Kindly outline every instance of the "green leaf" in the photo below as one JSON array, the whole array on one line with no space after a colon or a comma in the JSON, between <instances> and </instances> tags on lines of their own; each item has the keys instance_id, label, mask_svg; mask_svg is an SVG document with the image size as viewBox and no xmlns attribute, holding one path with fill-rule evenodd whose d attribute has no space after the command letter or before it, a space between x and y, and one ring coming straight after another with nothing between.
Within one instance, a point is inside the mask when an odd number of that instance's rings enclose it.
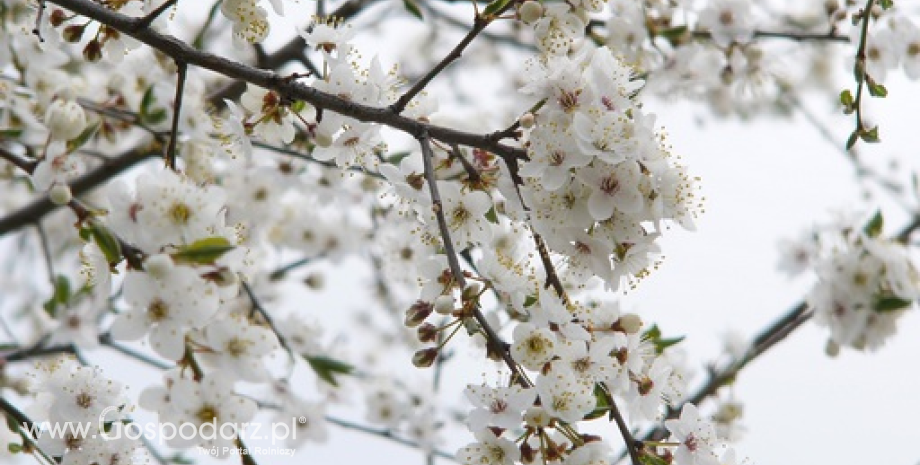
<instances>
[{"instance_id":1,"label":"green leaf","mask_svg":"<svg viewBox=\"0 0 920 465\"><path fill-rule=\"evenodd\" d=\"M882 232L884 225L884 219L881 210L877 210L875 214L866 224L863 228L864 233L871 238L875 238L879 237Z\"/></svg>"},{"instance_id":2,"label":"green leaf","mask_svg":"<svg viewBox=\"0 0 920 465\"><path fill-rule=\"evenodd\" d=\"M853 148L859 138L859 132L858 130L854 130L848 138L846 144L846 149L849 150Z\"/></svg>"},{"instance_id":3,"label":"green leaf","mask_svg":"<svg viewBox=\"0 0 920 465\"><path fill-rule=\"evenodd\" d=\"M489 211L486 212L485 217L488 221L492 223L496 224L500 223L497 217L497 214L494 207L491 207Z\"/></svg>"},{"instance_id":4,"label":"green leaf","mask_svg":"<svg viewBox=\"0 0 920 465\"><path fill-rule=\"evenodd\" d=\"M219 258L227 252L235 248L225 237L216 236L198 240L186 246L182 247L179 251L172 255L177 262L189 263L206 265L212 264Z\"/></svg>"},{"instance_id":5,"label":"green leaf","mask_svg":"<svg viewBox=\"0 0 920 465\"><path fill-rule=\"evenodd\" d=\"M537 298L536 297L532 295L528 295L525 299L525 300L523 304L524 307L529 307L533 305L537 302Z\"/></svg>"},{"instance_id":6,"label":"green leaf","mask_svg":"<svg viewBox=\"0 0 920 465\"><path fill-rule=\"evenodd\" d=\"M24 129L0 129L0 139L10 139L17 138L22 135Z\"/></svg>"},{"instance_id":7,"label":"green leaf","mask_svg":"<svg viewBox=\"0 0 920 465\"><path fill-rule=\"evenodd\" d=\"M855 101L851 91L848 89L844 89L840 94L840 102L844 107L846 113L852 113L854 104Z\"/></svg>"},{"instance_id":8,"label":"green leaf","mask_svg":"<svg viewBox=\"0 0 920 465\"><path fill-rule=\"evenodd\" d=\"M322 356L309 357L305 356L305 358L319 378L334 386L338 386L334 376L336 374L348 375L353 372L354 367L346 363L328 357Z\"/></svg>"},{"instance_id":9,"label":"green leaf","mask_svg":"<svg viewBox=\"0 0 920 465\"><path fill-rule=\"evenodd\" d=\"M423 16L421 11L417 5L414 0L403 0L403 4L407 11L420 20L423 20Z\"/></svg>"},{"instance_id":10,"label":"green leaf","mask_svg":"<svg viewBox=\"0 0 920 465\"><path fill-rule=\"evenodd\" d=\"M55 286L51 298L42 305L48 316L55 317L59 306L67 306L70 300L72 295L70 283L66 276L62 275L57 275L55 282Z\"/></svg>"},{"instance_id":11,"label":"green leaf","mask_svg":"<svg viewBox=\"0 0 920 465\"><path fill-rule=\"evenodd\" d=\"M176 453L176 454L170 457L167 461L167 463L173 463L179 465L190 465L196 462L192 459L186 457L180 453Z\"/></svg>"},{"instance_id":12,"label":"green leaf","mask_svg":"<svg viewBox=\"0 0 920 465\"><path fill-rule=\"evenodd\" d=\"M9 452L14 454L22 452L23 449L21 444L10 442L7 447Z\"/></svg>"},{"instance_id":13,"label":"green leaf","mask_svg":"<svg viewBox=\"0 0 920 465\"><path fill-rule=\"evenodd\" d=\"M387 159L388 162L398 167L402 160L410 155L410 151L402 151L391 154Z\"/></svg>"},{"instance_id":14,"label":"green leaf","mask_svg":"<svg viewBox=\"0 0 920 465\"><path fill-rule=\"evenodd\" d=\"M650 453L644 452L639 454L639 460L642 465L669 465L669 462L660 457Z\"/></svg>"},{"instance_id":15,"label":"green leaf","mask_svg":"<svg viewBox=\"0 0 920 465\"><path fill-rule=\"evenodd\" d=\"M688 28L685 24L680 26L664 29L657 31L658 35L659 35L671 41L675 40L687 34Z\"/></svg>"},{"instance_id":16,"label":"green leaf","mask_svg":"<svg viewBox=\"0 0 920 465\"><path fill-rule=\"evenodd\" d=\"M879 313L885 313L900 310L911 306L913 302L909 300L905 300L890 294L883 295L877 295L873 300L872 309Z\"/></svg>"},{"instance_id":17,"label":"green leaf","mask_svg":"<svg viewBox=\"0 0 920 465\"><path fill-rule=\"evenodd\" d=\"M513 0L493 0L484 10L482 15L486 17L491 17L504 10Z\"/></svg>"},{"instance_id":18,"label":"green leaf","mask_svg":"<svg viewBox=\"0 0 920 465\"><path fill-rule=\"evenodd\" d=\"M100 123L96 123L88 127L77 137L67 142L67 151L72 152L83 146L96 132L100 125Z\"/></svg>"},{"instance_id":19,"label":"green leaf","mask_svg":"<svg viewBox=\"0 0 920 465\"><path fill-rule=\"evenodd\" d=\"M869 92L872 97L876 97L881 98L887 97L888 93L887 89L884 85L877 83L873 80L868 80L867 85Z\"/></svg>"},{"instance_id":20,"label":"green leaf","mask_svg":"<svg viewBox=\"0 0 920 465\"><path fill-rule=\"evenodd\" d=\"M122 252L120 243L114 234L106 227L100 223L94 221L88 228L91 236L108 261L109 265L113 267L119 263L122 259Z\"/></svg>"},{"instance_id":21,"label":"green leaf","mask_svg":"<svg viewBox=\"0 0 920 465\"><path fill-rule=\"evenodd\" d=\"M868 130L864 130L859 133L859 137L864 141L870 143L876 143L880 142L878 131L878 126L874 126L874 127Z\"/></svg>"},{"instance_id":22,"label":"green leaf","mask_svg":"<svg viewBox=\"0 0 920 465\"><path fill-rule=\"evenodd\" d=\"M600 383L596 383L594 389L594 396L596 400L596 404L594 409L584 417L584 420L593 420L605 415L611 410L611 400L610 395L604 387Z\"/></svg>"},{"instance_id":23,"label":"green leaf","mask_svg":"<svg viewBox=\"0 0 920 465\"><path fill-rule=\"evenodd\" d=\"M156 100L153 86L150 86L144 94L140 105L139 114L142 122L155 125L165 120L167 116L167 112L164 108L160 107L155 108Z\"/></svg>"},{"instance_id":24,"label":"green leaf","mask_svg":"<svg viewBox=\"0 0 920 465\"><path fill-rule=\"evenodd\" d=\"M679 343L685 339L685 336L683 336L668 338L663 337L661 332L657 325L657 323L643 333L643 338L651 342L654 346L657 354L662 354L664 350Z\"/></svg>"},{"instance_id":25,"label":"green leaf","mask_svg":"<svg viewBox=\"0 0 920 465\"><path fill-rule=\"evenodd\" d=\"M894 1L892 0L879 0L879 5L882 9L887 10L893 7L894 5Z\"/></svg>"}]
</instances>

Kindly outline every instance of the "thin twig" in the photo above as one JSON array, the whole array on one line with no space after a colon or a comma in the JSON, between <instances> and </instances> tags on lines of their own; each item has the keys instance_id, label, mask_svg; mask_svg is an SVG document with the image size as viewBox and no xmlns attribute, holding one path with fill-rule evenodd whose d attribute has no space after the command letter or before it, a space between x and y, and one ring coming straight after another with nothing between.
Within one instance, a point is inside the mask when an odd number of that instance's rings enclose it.
<instances>
[{"instance_id":1,"label":"thin twig","mask_svg":"<svg viewBox=\"0 0 920 465\"><path fill-rule=\"evenodd\" d=\"M472 28L462 40L436 65L425 75L420 79L397 100L390 108L395 114L401 113L412 99L422 91L430 82L435 77L454 61L459 59L465 49L476 37L481 32L491 23L492 19L481 15L476 15ZM508 5L503 10L507 8L515 2L508 2Z\"/></svg>"},{"instance_id":2,"label":"thin twig","mask_svg":"<svg viewBox=\"0 0 920 465\"><path fill-rule=\"evenodd\" d=\"M139 18L135 25L136 30L147 28L154 21L164 12L169 8L175 4L176 4L178 0L167 0L162 4L148 14L141 18Z\"/></svg>"},{"instance_id":3,"label":"thin twig","mask_svg":"<svg viewBox=\"0 0 920 465\"><path fill-rule=\"evenodd\" d=\"M57 286L57 279L53 264L53 259L46 232L40 221L39 221L34 224L39 237L40 244L45 263L46 269L48 276L49 282L53 291Z\"/></svg>"},{"instance_id":4,"label":"thin twig","mask_svg":"<svg viewBox=\"0 0 920 465\"><path fill-rule=\"evenodd\" d=\"M187 72L187 66L185 62L177 61L177 85L174 103L174 107L170 138L167 148L165 158L167 167L173 171L177 171L176 162L176 153L178 137L179 137L178 128Z\"/></svg>"},{"instance_id":5,"label":"thin twig","mask_svg":"<svg viewBox=\"0 0 920 465\"><path fill-rule=\"evenodd\" d=\"M432 204L432 209L436 217L444 249L453 279L463 290L466 286L466 280L453 245L448 224L443 211L443 207L435 176L433 161L434 156L428 135L424 132L418 139L421 146L423 156L424 172L431 196ZM531 387L531 383L522 373L520 368L511 356L507 345L487 320L478 305L473 308L473 316L482 329L491 353L499 355L511 371L518 383L525 387Z\"/></svg>"}]
</instances>

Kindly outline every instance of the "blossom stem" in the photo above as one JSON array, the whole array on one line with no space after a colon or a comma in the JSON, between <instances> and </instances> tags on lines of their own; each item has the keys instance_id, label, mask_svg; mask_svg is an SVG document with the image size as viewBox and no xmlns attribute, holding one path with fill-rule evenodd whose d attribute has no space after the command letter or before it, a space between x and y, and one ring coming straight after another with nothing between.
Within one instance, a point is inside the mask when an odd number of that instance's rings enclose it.
<instances>
[{"instance_id":1,"label":"blossom stem","mask_svg":"<svg viewBox=\"0 0 920 465\"><path fill-rule=\"evenodd\" d=\"M445 217L434 171L433 161L434 155L432 151L430 139L427 132L423 132L418 138L422 151L425 177L428 185L432 200L432 208L436 217L449 267L455 282L462 288L466 288L466 281L450 236L449 228ZM508 346L491 326L477 305L472 308L473 316L482 329L492 353L499 355L511 371L516 381L524 387L532 387L532 383L524 376L520 368L512 358L506 346Z\"/></svg>"},{"instance_id":2,"label":"blossom stem","mask_svg":"<svg viewBox=\"0 0 920 465\"><path fill-rule=\"evenodd\" d=\"M610 403L610 413L618 428L623 439L633 465L641 465L639 457L639 450L642 446L642 442L635 439L629 429L623 417L616 404L616 402L612 397L609 399Z\"/></svg>"}]
</instances>

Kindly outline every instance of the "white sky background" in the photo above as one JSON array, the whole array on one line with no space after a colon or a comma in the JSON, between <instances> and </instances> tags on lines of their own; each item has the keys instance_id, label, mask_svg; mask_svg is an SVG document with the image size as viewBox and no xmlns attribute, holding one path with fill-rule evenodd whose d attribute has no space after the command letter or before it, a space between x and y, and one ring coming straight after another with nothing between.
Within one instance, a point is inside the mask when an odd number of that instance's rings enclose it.
<instances>
[{"instance_id":1,"label":"white sky background","mask_svg":"<svg viewBox=\"0 0 920 465\"><path fill-rule=\"evenodd\" d=\"M639 313L645 321L659 323L666 335L687 335L684 344L692 367L702 371L702 364L718 355L724 335L729 329L751 336L802 300L809 286L808 278L790 281L776 271L778 239L795 236L813 224L831 220L832 211L856 207L869 211L875 206L862 200L852 167L839 150L853 124L850 117L836 116L829 102L809 101L810 108L833 127L838 146L825 142L802 117L787 121L759 119L746 123L717 121L693 103L668 104L652 100L647 107L658 114L658 123L666 128L673 146L694 174L702 176L707 208L694 234L672 229L661 245L667 258L663 266L624 299L625 309ZM920 415L920 378L915 372L920 351L920 318L914 310L901 320L898 334L877 353L859 353L848 349L832 360L823 353L828 332L809 323L744 370L734 388L735 397L745 404L743 423L748 430L736 447L740 456L762 465L860 464L915 465L920 459L913 446L920 441L920 427L914 419ZM868 110L881 126L882 145L863 151L866 160L896 158L918 167L915 113L920 88L895 73L886 82L890 95L887 100L868 100ZM297 458L255 457L260 465L304 463L319 464L365 463L369 458L380 464L424 464L420 452L379 439L330 427L330 440L326 445L301 444ZM361 303L347 300L361 283L360 270L346 262L342 269L327 276L328 288L317 297L317 308L351 309ZM495 378L494 369L461 364L449 371L444 384L454 383L457 393L464 384ZM899 208L881 194L886 216L886 233L893 233L906 221ZM366 58L379 53L386 66L397 60L390 49L373 49L380 43L363 38L360 48ZM472 440L471 434L451 432L446 449L450 452ZM288 38L287 20L275 24L281 38ZM311 2L302 2L288 11L310 12ZM846 68L840 61L840 85L849 85ZM309 12L292 17L289 22L303 25ZM426 379L425 373L409 375L407 383ZM459 405L459 395L444 396L451 405ZM364 416L347 411L342 415L362 420ZM497 122L483 130L501 128ZM434 89L447 79L437 78ZM143 387L132 386L135 395ZM114 365L105 372L116 374ZM233 457L223 463L237 463Z\"/></svg>"}]
</instances>

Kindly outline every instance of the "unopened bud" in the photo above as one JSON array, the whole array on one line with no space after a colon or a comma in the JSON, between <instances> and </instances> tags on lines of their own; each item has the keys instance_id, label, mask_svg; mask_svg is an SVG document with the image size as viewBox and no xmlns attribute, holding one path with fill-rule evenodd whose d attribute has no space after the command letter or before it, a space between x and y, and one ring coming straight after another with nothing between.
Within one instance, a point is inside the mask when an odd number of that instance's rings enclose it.
<instances>
[{"instance_id":1,"label":"unopened bud","mask_svg":"<svg viewBox=\"0 0 920 465\"><path fill-rule=\"evenodd\" d=\"M89 62L98 62L102 57L102 44L97 40L95 39L87 43L83 50L83 55L85 59Z\"/></svg>"},{"instance_id":2,"label":"unopened bud","mask_svg":"<svg viewBox=\"0 0 920 465\"><path fill-rule=\"evenodd\" d=\"M531 24L543 17L544 9L540 2L533 0L526 0L519 8L518 12L522 21L526 24Z\"/></svg>"},{"instance_id":3,"label":"unopened bud","mask_svg":"<svg viewBox=\"0 0 920 465\"><path fill-rule=\"evenodd\" d=\"M452 295L441 295L435 300L434 305L434 311L441 315L448 316L452 314L455 308L455 301Z\"/></svg>"},{"instance_id":4,"label":"unopened bud","mask_svg":"<svg viewBox=\"0 0 920 465\"><path fill-rule=\"evenodd\" d=\"M77 137L83 132L87 125L86 116L82 107L73 100L57 99L50 104L45 114L45 122L53 138L60 140L71 140Z\"/></svg>"},{"instance_id":5,"label":"unopened bud","mask_svg":"<svg viewBox=\"0 0 920 465\"><path fill-rule=\"evenodd\" d=\"M832 15L840 9L840 5L838 0L824 0L824 9L827 15L830 16Z\"/></svg>"},{"instance_id":6,"label":"unopened bud","mask_svg":"<svg viewBox=\"0 0 920 465\"><path fill-rule=\"evenodd\" d=\"M51 187L48 193L50 201L54 204L60 206L67 205L73 198L71 190L67 184L56 184Z\"/></svg>"},{"instance_id":7,"label":"unopened bud","mask_svg":"<svg viewBox=\"0 0 920 465\"><path fill-rule=\"evenodd\" d=\"M148 256L144 262L144 270L154 278L162 278L168 274L173 269L174 263L171 257L166 254L155 254L155 255Z\"/></svg>"},{"instance_id":8,"label":"unopened bud","mask_svg":"<svg viewBox=\"0 0 920 465\"><path fill-rule=\"evenodd\" d=\"M435 325L426 322L419 326L417 330L417 335L420 342L435 342L437 339L438 329Z\"/></svg>"},{"instance_id":9,"label":"unopened bud","mask_svg":"<svg viewBox=\"0 0 920 465\"><path fill-rule=\"evenodd\" d=\"M622 330L628 334L635 334L639 332L643 324L641 318L635 314L632 313L623 315L619 318L618 325Z\"/></svg>"},{"instance_id":10,"label":"unopened bud","mask_svg":"<svg viewBox=\"0 0 920 465\"><path fill-rule=\"evenodd\" d=\"M432 348L422 349L418 351L413 355L412 360L413 365L419 368L426 368L431 366L438 357L438 347L430 347Z\"/></svg>"},{"instance_id":11,"label":"unopened bud","mask_svg":"<svg viewBox=\"0 0 920 465\"><path fill-rule=\"evenodd\" d=\"M327 148L331 146L334 142L333 138L329 135L321 133L317 133L315 137L314 142L319 147Z\"/></svg>"},{"instance_id":12,"label":"unopened bud","mask_svg":"<svg viewBox=\"0 0 920 465\"><path fill-rule=\"evenodd\" d=\"M54 27L58 27L64 23L67 19L67 14L63 10L59 9L54 9L50 15L49 20L50 24Z\"/></svg>"},{"instance_id":13,"label":"unopened bud","mask_svg":"<svg viewBox=\"0 0 920 465\"><path fill-rule=\"evenodd\" d=\"M407 327L415 327L424 322L427 317L431 314L434 308L431 303L419 300L407 310L404 323Z\"/></svg>"},{"instance_id":14,"label":"unopened bud","mask_svg":"<svg viewBox=\"0 0 920 465\"><path fill-rule=\"evenodd\" d=\"M64 28L62 34L63 39L68 42L75 43L80 41L85 30L85 25L71 25Z\"/></svg>"},{"instance_id":15,"label":"unopened bud","mask_svg":"<svg viewBox=\"0 0 920 465\"><path fill-rule=\"evenodd\" d=\"M826 343L825 349L825 353L830 357L837 357L840 352L840 345L836 342L830 339Z\"/></svg>"},{"instance_id":16,"label":"unopened bud","mask_svg":"<svg viewBox=\"0 0 920 465\"><path fill-rule=\"evenodd\" d=\"M465 288L462 293L462 297L463 301L467 301L474 300L481 294L482 290L482 284L476 281L470 281Z\"/></svg>"},{"instance_id":17,"label":"unopened bud","mask_svg":"<svg viewBox=\"0 0 920 465\"><path fill-rule=\"evenodd\" d=\"M324 287L325 281L324 276L319 273L312 273L305 277L303 281L305 285L314 290L320 290Z\"/></svg>"},{"instance_id":18,"label":"unopened bud","mask_svg":"<svg viewBox=\"0 0 920 465\"><path fill-rule=\"evenodd\" d=\"M532 112L527 112L520 117L520 126L526 129L529 129L533 127L535 123L535 116Z\"/></svg>"}]
</instances>

